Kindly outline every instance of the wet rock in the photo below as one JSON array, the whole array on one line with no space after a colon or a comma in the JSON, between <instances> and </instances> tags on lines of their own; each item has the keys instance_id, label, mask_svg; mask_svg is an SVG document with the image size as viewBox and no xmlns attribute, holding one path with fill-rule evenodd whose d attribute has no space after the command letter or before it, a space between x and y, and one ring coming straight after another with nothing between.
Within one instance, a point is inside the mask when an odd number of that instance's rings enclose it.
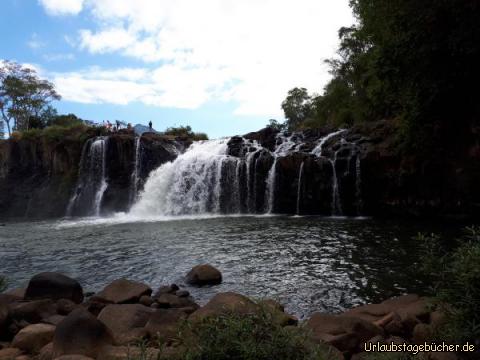
<instances>
[{"instance_id":1,"label":"wet rock","mask_svg":"<svg viewBox=\"0 0 480 360\"><path fill-rule=\"evenodd\" d=\"M253 314L258 311L258 305L248 298L239 294L231 292L226 292L224 293L220 293L216 295L204 306L197 310L189 316L189 320L194 321L200 321L205 318L217 316L232 313L242 315Z\"/></svg>"},{"instance_id":2,"label":"wet rock","mask_svg":"<svg viewBox=\"0 0 480 360\"><path fill-rule=\"evenodd\" d=\"M12 347L17 348L29 353L36 353L40 351L44 346L52 341L54 334L55 330L55 326L47 324L34 324L26 327L21 330L14 338L12 342Z\"/></svg>"},{"instance_id":3,"label":"wet rock","mask_svg":"<svg viewBox=\"0 0 480 360\"><path fill-rule=\"evenodd\" d=\"M51 299L55 300L64 299L69 299L76 303L81 303L84 297L82 288L77 281L59 273L50 272L46 272L35 275L30 281L25 293L25 299L29 300L42 299Z\"/></svg>"},{"instance_id":4,"label":"wet rock","mask_svg":"<svg viewBox=\"0 0 480 360\"><path fill-rule=\"evenodd\" d=\"M95 358L102 348L113 343L113 337L105 324L98 320L85 309L76 309L67 316L56 328L53 340L53 350L54 358L64 355L69 355L74 354L87 356Z\"/></svg>"},{"instance_id":5,"label":"wet rock","mask_svg":"<svg viewBox=\"0 0 480 360\"><path fill-rule=\"evenodd\" d=\"M179 290L179 287L175 284L171 284L173 285L166 285L162 286L157 290L153 296L153 298L158 298L160 295L165 294L172 294Z\"/></svg>"},{"instance_id":6,"label":"wet rock","mask_svg":"<svg viewBox=\"0 0 480 360\"><path fill-rule=\"evenodd\" d=\"M126 279L120 279L114 281L108 285L100 292L95 296L91 299L101 299L107 302L118 304L133 303L138 302L141 297L145 295L150 296L153 290L148 286L142 283L128 280Z\"/></svg>"},{"instance_id":7,"label":"wet rock","mask_svg":"<svg viewBox=\"0 0 480 360\"><path fill-rule=\"evenodd\" d=\"M0 350L0 360L14 360L14 359L22 354L22 352L21 350L16 348L11 347L9 348L5 348Z\"/></svg>"},{"instance_id":8,"label":"wet rock","mask_svg":"<svg viewBox=\"0 0 480 360\"><path fill-rule=\"evenodd\" d=\"M208 264L201 265L194 266L186 276L186 280L188 284L201 286L206 285L211 285L220 284L222 281L222 275L220 271L214 267Z\"/></svg>"},{"instance_id":9,"label":"wet rock","mask_svg":"<svg viewBox=\"0 0 480 360\"><path fill-rule=\"evenodd\" d=\"M169 343L173 339L174 339L178 332L179 326L182 320L186 319L187 315L183 311L175 309L160 309L153 313L146 325L146 329L148 334L151 338L158 338L164 343Z\"/></svg>"},{"instance_id":10,"label":"wet rock","mask_svg":"<svg viewBox=\"0 0 480 360\"><path fill-rule=\"evenodd\" d=\"M101 311L98 317L98 320L105 324L112 334L113 334L116 344L121 345L125 344L143 337L146 333L144 328L155 310L140 304L118 304L116 305L108 305Z\"/></svg>"}]
</instances>

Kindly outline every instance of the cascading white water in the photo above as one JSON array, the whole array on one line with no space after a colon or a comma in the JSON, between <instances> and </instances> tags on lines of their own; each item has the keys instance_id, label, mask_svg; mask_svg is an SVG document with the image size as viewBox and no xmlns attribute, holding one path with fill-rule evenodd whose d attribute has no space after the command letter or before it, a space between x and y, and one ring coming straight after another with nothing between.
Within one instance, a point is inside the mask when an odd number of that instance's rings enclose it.
<instances>
[{"instance_id":1,"label":"cascading white water","mask_svg":"<svg viewBox=\"0 0 480 360\"><path fill-rule=\"evenodd\" d=\"M69 202L66 214L68 216L74 215L78 212L83 215L98 216L100 215L103 196L108 186L106 178L106 163L107 137L99 137L94 139L89 139L85 144L82 150L78 179L76 189Z\"/></svg>"},{"instance_id":2,"label":"cascading white water","mask_svg":"<svg viewBox=\"0 0 480 360\"><path fill-rule=\"evenodd\" d=\"M362 213L362 209L363 205L362 198L361 185L362 187L361 180L361 162L360 155L361 154L357 153L356 162L356 177L355 181L356 185L356 201L357 215L359 215Z\"/></svg>"},{"instance_id":3,"label":"cascading white water","mask_svg":"<svg viewBox=\"0 0 480 360\"><path fill-rule=\"evenodd\" d=\"M172 162L164 164L152 172L146 182L138 201L129 212L134 216L155 216L190 215L219 212L220 208L222 169L224 164L231 161L239 161L239 159L226 155L228 139L194 142L186 152L180 155Z\"/></svg>"},{"instance_id":4,"label":"cascading white water","mask_svg":"<svg viewBox=\"0 0 480 360\"><path fill-rule=\"evenodd\" d=\"M297 138L296 133L290 136L286 136L283 132L276 135L276 146L275 151L271 154L275 157L266 179L265 197L266 211L267 213L272 214L274 209L275 194L276 178L276 167L278 158L288 155L292 150L297 151L302 144L294 141L295 138Z\"/></svg>"},{"instance_id":5,"label":"cascading white water","mask_svg":"<svg viewBox=\"0 0 480 360\"><path fill-rule=\"evenodd\" d=\"M141 168L141 135L135 138L134 145L135 150L134 169L131 179L130 194L130 206L132 206L135 201L137 197L138 189L138 184Z\"/></svg>"},{"instance_id":6,"label":"cascading white water","mask_svg":"<svg viewBox=\"0 0 480 360\"><path fill-rule=\"evenodd\" d=\"M299 177L298 182L297 193L296 210L296 214L299 215L300 215L300 211L302 190L302 184L304 168L304 162L302 161L299 172Z\"/></svg>"},{"instance_id":7,"label":"cascading white water","mask_svg":"<svg viewBox=\"0 0 480 360\"><path fill-rule=\"evenodd\" d=\"M319 143L317 145L311 152L314 156L321 157L324 144L329 140L334 137L340 135L346 131L345 129L341 129L339 130L331 133L320 139Z\"/></svg>"}]
</instances>

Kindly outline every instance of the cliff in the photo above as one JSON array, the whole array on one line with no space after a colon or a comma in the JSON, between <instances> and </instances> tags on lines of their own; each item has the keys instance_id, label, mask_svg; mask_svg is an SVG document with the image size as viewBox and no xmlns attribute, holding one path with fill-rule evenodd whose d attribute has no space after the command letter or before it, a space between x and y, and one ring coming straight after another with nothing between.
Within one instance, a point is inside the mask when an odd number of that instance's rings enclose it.
<instances>
[{"instance_id":1,"label":"cliff","mask_svg":"<svg viewBox=\"0 0 480 360\"><path fill-rule=\"evenodd\" d=\"M219 161L213 160L196 169L197 174L187 173L180 176L181 187L188 191L198 181L207 183L202 189L213 194L204 194L206 211L218 211L222 213L267 213L359 216L410 215L420 216L477 217L480 213L480 144L475 132L452 150L426 156L401 153L396 142L398 130L391 122L382 121L355 127L345 131L309 130L293 134L282 134L270 128L228 140L226 153ZM49 140L45 138L0 140L0 218L57 218L65 216L94 216L129 210L151 171L165 163L174 160L191 145L189 139L174 139L150 133L135 138L132 133L122 132L105 136L93 132L81 137ZM199 194L192 191L192 201L197 201ZM181 194L176 194L178 201L182 201ZM193 171L187 165L183 171Z\"/></svg>"}]
</instances>

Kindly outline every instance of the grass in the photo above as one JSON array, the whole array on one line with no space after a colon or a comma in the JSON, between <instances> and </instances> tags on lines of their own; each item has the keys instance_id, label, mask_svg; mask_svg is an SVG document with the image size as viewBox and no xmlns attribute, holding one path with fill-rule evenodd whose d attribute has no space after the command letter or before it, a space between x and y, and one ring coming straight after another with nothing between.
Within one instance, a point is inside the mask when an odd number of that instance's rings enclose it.
<instances>
[{"instance_id":1,"label":"grass","mask_svg":"<svg viewBox=\"0 0 480 360\"><path fill-rule=\"evenodd\" d=\"M423 259L422 270L431 277L433 284L432 293L434 297L434 301L444 312L446 316L446 323L437 330L436 338L459 343L480 338L480 289L480 228L476 227L465 228L465 235L456 241L455 248L450 251L445 251L441 245L437 235L419 235L418 239L423 243Z\"/></svg>"}]
</instances>

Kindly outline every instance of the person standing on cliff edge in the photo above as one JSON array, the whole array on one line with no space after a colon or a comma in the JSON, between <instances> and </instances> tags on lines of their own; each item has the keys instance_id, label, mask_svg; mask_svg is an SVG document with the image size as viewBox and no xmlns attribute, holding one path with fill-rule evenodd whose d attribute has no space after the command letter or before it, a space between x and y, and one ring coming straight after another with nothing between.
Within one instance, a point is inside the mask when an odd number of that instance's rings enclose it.
<instances>
[{"instance_id":1,"label":"person standing on cliff edge","mask_svg":"<svg viewBox=\"0 0 480 360\"><path fill-rule=\"evenodd\" d=\"M150 131L154 130L152 128L152 121L149 121L149 127Z\"/></svg>"}]
</instances>

